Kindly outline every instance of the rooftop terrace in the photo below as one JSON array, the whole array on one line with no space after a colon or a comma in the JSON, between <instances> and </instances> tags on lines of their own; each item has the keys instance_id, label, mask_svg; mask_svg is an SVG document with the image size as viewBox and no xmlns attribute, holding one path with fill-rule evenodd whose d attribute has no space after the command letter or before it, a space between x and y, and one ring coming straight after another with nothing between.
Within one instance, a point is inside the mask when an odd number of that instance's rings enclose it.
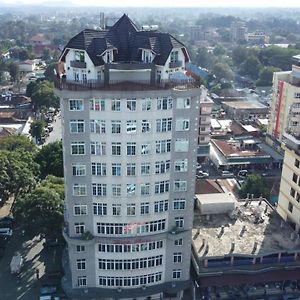
<instances>
[{"instance_id":1,"label":"rooftop terrace","mask_svg":"<svg viewBox=\"0 0 300 300\"><path fill-rule=\"evenodd\" d=\"M228 256L237 256L254 257L289 252L291 253L300 252L300 246L299 248L300 239L288 224L282 220L275 210L265 200L244 201L236 202L236 208L230 213L215 214L209 216L196 214L194 221L194 229L192 230L194 253L197 253L199 259Z\"/></svg>"}]
</instances>

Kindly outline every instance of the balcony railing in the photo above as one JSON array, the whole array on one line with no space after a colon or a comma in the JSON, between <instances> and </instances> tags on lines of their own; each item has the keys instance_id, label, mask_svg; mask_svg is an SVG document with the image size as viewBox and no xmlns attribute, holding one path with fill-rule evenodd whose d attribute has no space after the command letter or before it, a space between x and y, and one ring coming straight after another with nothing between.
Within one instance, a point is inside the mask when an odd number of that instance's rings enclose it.
<instances>
[{"instance_id":1,"label":"balcony railing","mask_svg":"<svg viewBox=\"0 0 300 300\"><path fill-rule=\"evenodd\" d=\"M200 86L194 79L184 80L161 80L163 81L153 83L149 80L143 81L144 80L136 81L111 81L107 84L102 81L95 80L81 81L71 81L64 78L56 78L54 81L55 88L62 90L79 91L95 90L116 91L131 91L164 90L171 89L186 90L194 88L199 88Z\"/></svg>"},{"instance_id":2,"label":"balcony railing","mask_svg":"<svg viewBox=\"0 0 300 300\"><path fill-rule=\"evenodd\" d=\"M86 62L76 61L70 61L70 66L76 68L86 68Z\"/></svg>"},{"instance_id":3,"label":"balcony railing","mask_svg":"<svg viewBox=\"0 0 300 300\"><path fill-rule=\"evenodd\" d=\"M177 68L182 67L182 61L176 61L174 62L170 62L169 64L169 68Z\"/></svg>"}]
</instances>

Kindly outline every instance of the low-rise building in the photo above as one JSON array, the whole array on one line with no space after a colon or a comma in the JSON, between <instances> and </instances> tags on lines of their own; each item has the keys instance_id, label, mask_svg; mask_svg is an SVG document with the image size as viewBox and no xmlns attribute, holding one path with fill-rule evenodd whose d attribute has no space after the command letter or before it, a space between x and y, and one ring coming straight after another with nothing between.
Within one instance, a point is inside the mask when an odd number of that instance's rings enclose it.
<instances>
[{"instance_id":1,"label":"low-rise building","mask_svg":"<svg viewBox=\"0 0 300 300\"><path fill-rule=\"evenodd\" d=\"M201 209L197 211L195 216L192 243L192 262L197 275L196 280L201 289L209 293L210 299L219 299L221 295L213 295L216 290L222 287L228 292L231 287L235 287L236 297L256 299L271 292L268 285L263 285L263 289L251 289L251 284L263 284L274 281L281 282L282 288L285 280L300 280L300 247L300 238L289 224L282 219L270 204L263 198L251 200L247 199L236 202L224 195L221 201L217 201L217 209L210 210L211 198L198 197L197 200ZM277 288L275 293L284 293L283 289ZM221 299L233 299L225 297Z\"/></svg>"},{"instance_id":2,"label":"low-rise building","mask_svg":"<svg viewBox=\"0 0 300 300\"><path fill-rule=\"evenodd\" d=\"M244 121L246 120L250 121L255 120L261 118L266 118L269 112L269 108L259 102L255 101L224 101L223 100L222 105L228 117L232 119Z\"/></svg>"}]
</instances>

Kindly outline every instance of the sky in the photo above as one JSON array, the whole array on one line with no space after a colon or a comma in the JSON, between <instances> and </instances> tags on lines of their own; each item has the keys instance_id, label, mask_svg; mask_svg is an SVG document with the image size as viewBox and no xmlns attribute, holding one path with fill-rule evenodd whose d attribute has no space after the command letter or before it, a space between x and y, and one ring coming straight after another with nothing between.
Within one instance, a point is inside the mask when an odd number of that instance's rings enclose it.
<instances>
[{"instance_id":1,"label":"sky","mask_svg":"<svg viewBox=\"0 0 300 300\"><path fill-rule=\"evenodd\" d=\"M95 0L70 0L66 2L74 3L74 5L83 6L97 6L132 7L146 6L155 7L222 7L300 7L300 0L284 0L286 1L278 0L209 0L211 1L203 0L150 0L115 0L111 1ZM36 5L47 2L52 4L52 7L56 3L62 4L65 2L62 0L0 0L0 4L4 4L9 5L32 4Z\"/></svg>"}]
</instances>

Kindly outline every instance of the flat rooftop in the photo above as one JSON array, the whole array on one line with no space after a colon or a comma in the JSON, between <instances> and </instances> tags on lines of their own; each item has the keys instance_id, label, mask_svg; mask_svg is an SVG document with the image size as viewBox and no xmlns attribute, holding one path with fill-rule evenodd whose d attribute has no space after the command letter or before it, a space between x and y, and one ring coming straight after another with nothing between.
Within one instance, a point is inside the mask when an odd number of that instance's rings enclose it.
<instances>
[{"instance_id":1,"label":"flat rooftop","mask_svg":"<svg viewBox=\"0 0 300 300\"><path fill-rule=\"evenodd\" d=\"M215 145L218 149L224 156L228 158L241 157L270 157L270 155L260 149L256 149L254 150L248 149L242 150L225 140L212 139L211 141L213 145Z\"/></svg>"},{"instance_id":2,"label":"flat rooftop","mask_svg":"<svg viewBox=\"0 0 300 300\"><path fill-rule=\"evenodd\" d=\"M192 231L193 245L198 256L201 259L213 257L222 257L225 255L231 255L260 256L284 252L300 251L299 240L294 236L294 232L290 226L285 222L281 218L273 208L265 200L254 200L252 201L242 201L236 202L236 207L231 213L210 215L210 216L196 214L194 220L194 227ZM291 236L295 237L292 241Z\"/></svg>"},{"instance_id":3,"label":"flat rooftop","mask_svg":"<svg viewBox=\"0 0 300 300\"><path fill-rule=\"evenodd\" d=\"M267 109L267 106L264 105L258 102L254 101L230 101L226 102L224 101L221 103L229 107L237 109Z\"/></svg>"}]
</instances>

